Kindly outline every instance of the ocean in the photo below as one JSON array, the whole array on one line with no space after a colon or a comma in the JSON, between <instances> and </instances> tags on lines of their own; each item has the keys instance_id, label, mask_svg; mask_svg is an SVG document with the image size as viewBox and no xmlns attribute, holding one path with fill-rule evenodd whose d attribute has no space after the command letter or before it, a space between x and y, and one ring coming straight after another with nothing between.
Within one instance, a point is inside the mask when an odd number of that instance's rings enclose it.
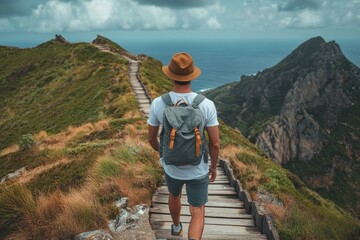
<instances>
[{"instance_id":1,"label":"ocean","mask_svg":"<svg viewBox=\"0 0 360 240\"><path fill-rule=\"evenodd\" d=\"M308 39L300 40L237 40L233 39L223 40L183 40L179 41L171 40L152 40L141 39L137 40L126 40L117 41L118 44L134 54L145 54L159 60L164 64L168 64L173 54L179 52L188 52L193 56L194 62L202 71L201 76L192 82L192 87L194 91L199 92L217 87L235 81L239 81L241 76L255 74L259 71L272 67L284 58L303 42ZM337 41L346 57L356 65L360 66L360 42L347 40L340 42Z\"/></svg>"},{"instance_id":2,"label":"ocean","mask_svg":"<svg viewBox=\"0 0 360 240\"><path fill-rule=\"evenodd\" d=\"M296 40L277 40L259 39L255 40L233 39L209 39L203 40L197 39L165 40L145 39L118 39L107 36L124 48L135 54L145 54L159 60L164 64L168 64L173 54L177 52L188 52L193 56L195 65L199 66L202 71L201 76L192 82L192 87L194 91L199 92L217 87L231 82L238 81L242 75L250 75L271 67L275 65L289 54L302 43L309 39L305 38ZM335 40L340 46L345 56L356 65L360 68L360 41L352 40ZM0 45L5 45L23 47L33 47L41 43L31 39L25 40L18 42L0 40ZM324 39L328 41L332 39ZM91 42L91 39L86 42Z\"/></svg>"}]
</instances>

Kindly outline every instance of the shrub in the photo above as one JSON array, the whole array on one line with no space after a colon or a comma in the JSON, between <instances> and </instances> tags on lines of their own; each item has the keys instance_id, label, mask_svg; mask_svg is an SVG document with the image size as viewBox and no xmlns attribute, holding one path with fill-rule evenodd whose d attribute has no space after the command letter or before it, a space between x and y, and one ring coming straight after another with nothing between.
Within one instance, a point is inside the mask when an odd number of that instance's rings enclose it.
<instances>
[{"instance_id":1,"label":"shrub","mask_svg":"<svg viewBox=\"0 0 360 240\"><path fill-rule=\"evenodd\" d=\"M22 135L19 145L20 149L23 150L29 150L33 149L36 145L37 143L34 138L32 134L24 134L26 135Z\"/></svg>"}]
</instances>

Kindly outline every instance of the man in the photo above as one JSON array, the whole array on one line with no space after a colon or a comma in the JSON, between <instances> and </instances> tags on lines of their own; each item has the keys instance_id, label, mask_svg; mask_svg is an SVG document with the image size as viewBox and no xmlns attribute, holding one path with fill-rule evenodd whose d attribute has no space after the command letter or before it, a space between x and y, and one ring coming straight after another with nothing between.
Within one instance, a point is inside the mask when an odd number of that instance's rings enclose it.
<instances>
[{"instance_id":1,"label":"man","mask_svg":"<svg viewBox=\"0 0 360 240\"><path fill-rule=\"evenodd\" d=\"M209 150L211 161L210 169L207 159L203 158L199 165L192 165L178 166L165 164L163 158L159 159L165 172L165 176L170 194L168 201L169 208L173 223L171 229L172 235L182 236L182 225L180 221L181 203L181 193L182 187L185 183L191 216L188 232L188 239L201 239L204 227L205 205L208 200L208 183L215 181L216 175L216 169L219 152L219 134L216 108L213 102L205 98L198 106L202 114L202 120L199 129L206 129L209 139ZM163 66L162 71L167 76L173 81L173 91L169 92L173 104L179 101L183 101L191 104L197 94L191 91L191 81L198 77L201 73L200 69L193 65L193 59L188 53L177 53L172 58L168 66ZM158 97L152 102L148 121L149 129L149 142L154 150L159 151L160 145L157 137L159 129L159 125L163 123L164 112L166 105L162 98Z\"/></svg>"}]
</instances>

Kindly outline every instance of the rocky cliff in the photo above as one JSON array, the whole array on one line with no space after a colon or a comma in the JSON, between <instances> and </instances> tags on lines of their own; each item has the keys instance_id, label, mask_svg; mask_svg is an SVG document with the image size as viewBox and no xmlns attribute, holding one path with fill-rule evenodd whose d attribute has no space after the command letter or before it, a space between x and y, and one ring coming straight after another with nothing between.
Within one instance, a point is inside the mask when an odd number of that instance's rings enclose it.
<instances>
[{"instance_id":1,"label":"rocky cliff","mask_svg":"<svg viewBox=\"0 0 360 240\"><path fill-rule=\"evenodd\" d=\"M215 90L207 94L218 104L220 117L233 126L237 127L271 158L276 162L292 170L309 183L312 187L317 188L325 195L335 195L334 190L338 188L345 192L352 192L351 196L336 196L342 205L354 209L358 209L360 194L356 186L360 181L359 173L360 165L359 137L360 111L359 103L360 99L360 69L349 61L343 54L338 44L334 41L326 42L320 37L315 37L303 43L278 64L253 76L243 76L240 82L231 84Z\"/></svg>"}]
</instances>

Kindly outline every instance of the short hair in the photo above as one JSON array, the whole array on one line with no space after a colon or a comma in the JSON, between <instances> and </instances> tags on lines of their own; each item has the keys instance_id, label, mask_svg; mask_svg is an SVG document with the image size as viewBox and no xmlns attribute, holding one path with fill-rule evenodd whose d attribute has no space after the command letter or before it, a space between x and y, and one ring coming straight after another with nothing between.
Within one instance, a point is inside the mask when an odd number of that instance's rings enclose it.
<instances>
[{"instance_id":1,"label":"short hair","mask_svg":"<svg viewBox=\"0 0 360 240\"><path fill-rule=\"evenodd\" d=\"M191 83L191 81L185 81L187 82L179 81L175 81L174 79L174 83L178 85L187 85Z\"/></svg>"}]
</instances>

